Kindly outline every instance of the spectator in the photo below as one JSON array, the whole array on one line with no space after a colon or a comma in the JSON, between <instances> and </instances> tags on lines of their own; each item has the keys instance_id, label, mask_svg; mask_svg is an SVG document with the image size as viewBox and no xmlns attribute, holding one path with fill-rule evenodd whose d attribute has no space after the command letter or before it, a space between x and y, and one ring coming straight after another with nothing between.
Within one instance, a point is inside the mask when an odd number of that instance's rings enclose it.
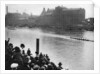
<instances>
[{"instance_id":1,"label":"spectator","mask_svg":"<svg viewBox=\"0 0 100 74\"><path fill-rule=\"evenodd\" d=\"M20 52L23 54L25 46L23 43L21 44L20 45L22 51Z\"/></svg>"},{"instance_id":2,"label":"spectator","mask_svg":"<svg viewBox=\"0 0 100 74\"><path fill-rule=\"evenodd\" d=\"M58 70L64 69L62 67L62 63L60 61L58 64Z\"/></svg>"},{"instance_id":3,"label":"spectator","mask_svg":"<svg viewBox=\"0 0 100 74\"><path fill-rule=\"evenodd\" d=\"M60 70L64 68L62 68L62 64L63 63L59 62L58 67L54 64L56 63L51 62L49 56L47 54L43 54L41 53L37 55L37 52L35 57L33 56L32 55L32 54L29 48L28 49L26 54L24 49L25 47L24 43L23 45L22 43L20 46L22 50L22 54L20 48L17 46L15 47L14 48L12 43L9 43L10 37L7 42L7 40L5 40L5 69L8 70Z\"/></svg>"}]
</instances>

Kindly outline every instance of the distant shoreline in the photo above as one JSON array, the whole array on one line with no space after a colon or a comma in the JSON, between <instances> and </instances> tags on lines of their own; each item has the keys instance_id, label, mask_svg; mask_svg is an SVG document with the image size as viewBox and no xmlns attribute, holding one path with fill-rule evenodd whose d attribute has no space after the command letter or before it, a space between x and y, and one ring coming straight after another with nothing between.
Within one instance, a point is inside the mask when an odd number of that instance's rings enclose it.
<instances>
[{"instance_id":1,"label":"distant shoreline","mask_svg":"<svg viewBox=\"0 0 100 74\"><path fill-rule=\"evenodd\" d=\"M67 33L71 33L71 31L68 32L62 31L60 33L57 33L57 32L51 30L51 31L49 30L48 31L46 29L44 30L44 29L41 29L42 31L46 33L50 32L49 33L53 33L54 36L54 38L56 35L57 37L59 36L61 37L67 39L67 36L65 36L65 34L67 34ZM94 40L90 40L85 38L73 37L73 36L69 36L69 38L68 39L80 40L80 41L89 41L89 42L94 42ZM21 28L21 27L16 27L15 29L14 27L6 27L7 29L9 29L9 30L16 30L16 29L31 29L31 30L34 29L34 28L23 27ZM75 34L76 32L80 32L80 31L75 31ZM64 37L61 36L64 35ZM91 31L91 32L93 32ZM64 32L62 33L62 32ZM36 29L36 28L35 28ZM39 29L40 29L40 28ZM73 31L72 32L73 32Z\"/></svg>"}]
</instances>

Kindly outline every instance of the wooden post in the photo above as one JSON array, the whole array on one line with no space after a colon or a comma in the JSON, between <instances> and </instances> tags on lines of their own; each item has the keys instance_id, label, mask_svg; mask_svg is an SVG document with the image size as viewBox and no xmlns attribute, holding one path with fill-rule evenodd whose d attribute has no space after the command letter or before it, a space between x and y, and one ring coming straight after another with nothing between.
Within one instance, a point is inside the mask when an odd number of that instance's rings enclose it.
<instances>
[{"instance_id":1,"label":"wooden post","mask_svg":"<svg viewBox=\"0 0 100 74\"><path fill-rule=\"evenodd\" d=\"M40 54L39 53L39 39L36 39L36 55Z\"/></svg>"}]
</instances>

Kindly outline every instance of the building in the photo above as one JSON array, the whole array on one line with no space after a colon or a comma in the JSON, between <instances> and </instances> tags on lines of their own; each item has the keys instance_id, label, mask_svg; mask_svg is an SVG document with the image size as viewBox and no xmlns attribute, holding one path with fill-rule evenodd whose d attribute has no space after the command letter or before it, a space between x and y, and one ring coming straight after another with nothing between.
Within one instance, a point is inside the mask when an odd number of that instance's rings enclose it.
<instances>
[{"instance_id":1,"label":"building","mask_svg":"<svg viewBox=\"0 0 100 74\"><path fill-rule=\"evenodd\" d=\"M41 16L48 15L52 15L54 11L53 9L49 9L48 7L47 12L45 8L43 8L43 12L42 10Z\"/></svg>"},{"instance_id":2,"label":"building","mask_svg":"<svg viewBox=\"0 0 100 74\"><path fill-rule=\"evenodd\" d=\"M47 9L47 12L44 7L43 10L41 14L41 16L45 16L52 15L56 23L58 20L58 23L63 24L71 25L76 24L80 24L85 18L85 9L81 8L68 8L61 6L57 6L59 7L55 7L55 9Z\"/></svg>"}]
</instances>

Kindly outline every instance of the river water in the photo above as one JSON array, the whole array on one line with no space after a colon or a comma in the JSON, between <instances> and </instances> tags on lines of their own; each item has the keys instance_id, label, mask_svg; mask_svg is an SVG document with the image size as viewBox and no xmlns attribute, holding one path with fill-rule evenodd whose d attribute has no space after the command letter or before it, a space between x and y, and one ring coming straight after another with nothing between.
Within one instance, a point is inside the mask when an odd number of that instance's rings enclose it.
<instances>
[{"instance_id":1,"label":"river water","mask_svg":"<svg viewBox=\"0 0 100 74\"><path fill-rule=\"evenodd\" d=\"M84 41L72 39L70 39L70 36L81 37L91 40L93 40L94 34L93 36L93 32L87 31L86 31L83 33L78 33L78 32L67 34L66 32L66 35L59 35L52 32L48 32L44 33L42 30L38 29L29 29L25 28L21 29L10 30L6 28L6 34L5 32L6 39L9 38L11 38L10 42L14 44L14 46L20 46L21 43L24 43L25 45L25 49L26 51L29 47L30 48L33 55L34 56L35 56L36 46L36 38L39 38L40 40L40 52L45 53L43 54L48 54L50 58L50 60L54 62L56 65L60 62L62 62L63 65L61 65L65 68L69 68L71 70L93 70L94 68L94 42L88 41Z\"/></svg>"}]
</instances>

